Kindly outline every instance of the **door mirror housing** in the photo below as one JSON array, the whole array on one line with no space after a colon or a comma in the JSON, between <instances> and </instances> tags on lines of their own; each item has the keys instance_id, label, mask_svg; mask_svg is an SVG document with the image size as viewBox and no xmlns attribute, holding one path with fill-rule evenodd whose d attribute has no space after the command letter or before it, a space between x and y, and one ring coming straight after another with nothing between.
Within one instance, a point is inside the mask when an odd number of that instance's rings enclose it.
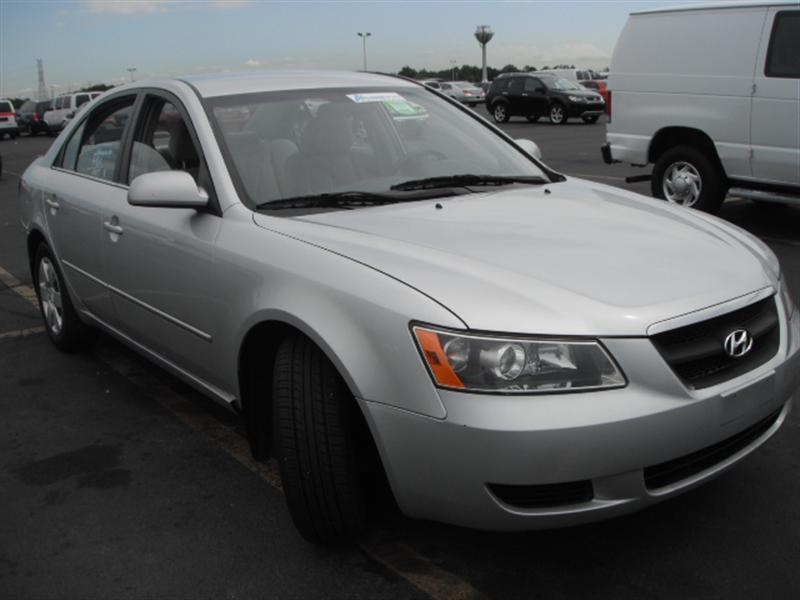
<instances>
[{"instance_id":1,"label":"door mirror housing","mask_svg":"<svg viewBox=\"0 0 800 600\"><path fill-rule=\"evenodd\" d=\"M193 177L185 171L170 170L146 173L137 177L132 181L127 195L128 203L134 206L139 206L169 208L190 208L199 209L207 207L209 200L209 196L205 191L198 187Z\"/></svg>"},{"instance_id":2,"label":"door mirror housing","mask_svg":"<svg viewBox=\"0 0 800 600\"><path fill-rule=\"evenodd\" d=\"M538 160L542 160L542 153L538 145L531 140L522 138L520 139L516 139L515 142L521 149L531 156Z\"/></svg>"}]
</instances>

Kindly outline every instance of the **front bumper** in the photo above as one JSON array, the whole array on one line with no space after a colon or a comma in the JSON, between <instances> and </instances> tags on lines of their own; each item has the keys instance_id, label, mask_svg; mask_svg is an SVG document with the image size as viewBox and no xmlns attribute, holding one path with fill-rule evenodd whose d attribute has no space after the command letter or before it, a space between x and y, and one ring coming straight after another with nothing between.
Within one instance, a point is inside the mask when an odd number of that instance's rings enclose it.
<instances>
[{"instance_id":1,"label":"front bumper","mask_svg":"<svg viewBox=\"0 0 800 600\"><path fill-rule=\"evenodd\" d=\"M776 357L755 370L723 384L698 391L688 390L664 363L648 338L602 340L631 379L627 388L599 392L516 397L473 394L439 390L448 415L442 421L374 402L360 401L372 429L398 504L407 515L475 528L495 530L523 530L575 525L635 511L694 487L730 468L774 434L785 420L800 379L800 353L795 339L792 346L784 340ZM645 472L731 439L771 417L775 417L731 453L665 485L647 485ZM541 486L590 482L591 496L582 500L545 506L523 506L502 500L489 486ZM800 316L795 315L793 329L800 330Z\"/></svg>"},{"instance_id":2,"label":"front bumper","mask_svg":"<svg viewBox=\"0 0 800 600\"><path fill-rule=\"evenodd\" d=\"M587 104L571 103L567 111L569 117L581 117L600 116L604 114L605 108L604 104Z\"/></svg>"}]
</instances>

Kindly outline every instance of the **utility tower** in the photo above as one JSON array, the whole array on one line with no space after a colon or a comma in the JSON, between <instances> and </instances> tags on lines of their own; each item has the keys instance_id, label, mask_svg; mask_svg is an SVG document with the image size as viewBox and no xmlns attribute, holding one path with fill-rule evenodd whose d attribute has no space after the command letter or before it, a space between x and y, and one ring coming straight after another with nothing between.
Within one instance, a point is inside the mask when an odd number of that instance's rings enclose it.
<instances>
[{"instance_id":1,"label":"utility tower","mask_svg":"<svg viewBox=\"0 0 800 600\"><path fill-rule=\"evenodd\" d=\"M489 25L479 25L474 34L482 49L482 82L488 82L486 52L486 46L493 37L494 33Z\"/></svg>"},{"instance_id":2,"label":"utility tower","mask_svg":"<svg viewBox=\"0 0 800 600\"><path fill-rule=\"evenodd\" d=\"M42 59L37 59L38 77L38 100L42 101L48 99L47 88L45 84L44 75L43 63Z\"/></svg>"}]
</instances>

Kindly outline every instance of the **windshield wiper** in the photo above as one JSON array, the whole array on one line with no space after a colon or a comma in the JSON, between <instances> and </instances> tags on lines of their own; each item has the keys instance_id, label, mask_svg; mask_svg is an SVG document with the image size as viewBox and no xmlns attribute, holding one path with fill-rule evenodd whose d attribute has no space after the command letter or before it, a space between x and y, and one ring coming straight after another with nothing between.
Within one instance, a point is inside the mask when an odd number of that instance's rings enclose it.
<instances>
[{"instance_id":1,"label":"windshield wiper","mask_svg":"<svg viewBox=\"0 0 800 600\"><path fill-rule=\"evenodd\" d=\"M499 186L516 183L539 184L546 184L551 182L540 176L508 176L477 174L456 174L458 175L442 176L411 180L390 186L390 190L405 191L442 188L447 187Z\"/></svg>"},{"instance_id":2,"label":"windshield wiper","mask_svg":"<svg viewBox=\"0 0 800 600\"><path fill-rule=\"evenodd\" d=\"M400 198L384 194L358 191L345 191L343 192L327 193L298 196L279 200L263 202L256 205L257 209L271 210L276 209L307 208L316 207L352 207L373 206L399 202Z\"/></svg>"}]
</instances>

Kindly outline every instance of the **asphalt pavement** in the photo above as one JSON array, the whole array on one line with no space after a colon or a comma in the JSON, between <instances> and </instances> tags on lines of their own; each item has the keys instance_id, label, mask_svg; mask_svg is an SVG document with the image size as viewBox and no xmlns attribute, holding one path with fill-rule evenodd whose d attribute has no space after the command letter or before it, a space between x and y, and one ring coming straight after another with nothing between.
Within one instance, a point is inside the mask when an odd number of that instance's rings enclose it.
<instances>
[{"instance_id":1,"label":"asphalt pavement","mask_svg":"<svg viewBox=\"0 0 800 600\"><path fill-rule=\"evenodd\" d=\"M371 535L360 542L334 548L316 548L296 535L283 501L274 466L250 460L239 420L111 339L102 335L89 352L63 355L49 343L29 293L31 281L16 201L18 178L34 156L45 151L52 138L0 140L4 168L0 192L0 599L49 598L497 598L790 598L800 590L800 417L792 413L781 431L735 469L699 489L636 514L588 526L518 534L483 533L386 514ZM599 148L604 139L604 125L530 123L515 120L502 126L511 136L536 140L550 166L567 174L647 193L647 184L626 185L623 177L643 170L601 163ZM800 291L800 210L736 200L724 206L721 216L765 239L779 255L796 299Z\"/></svg>"}]
</instances>

